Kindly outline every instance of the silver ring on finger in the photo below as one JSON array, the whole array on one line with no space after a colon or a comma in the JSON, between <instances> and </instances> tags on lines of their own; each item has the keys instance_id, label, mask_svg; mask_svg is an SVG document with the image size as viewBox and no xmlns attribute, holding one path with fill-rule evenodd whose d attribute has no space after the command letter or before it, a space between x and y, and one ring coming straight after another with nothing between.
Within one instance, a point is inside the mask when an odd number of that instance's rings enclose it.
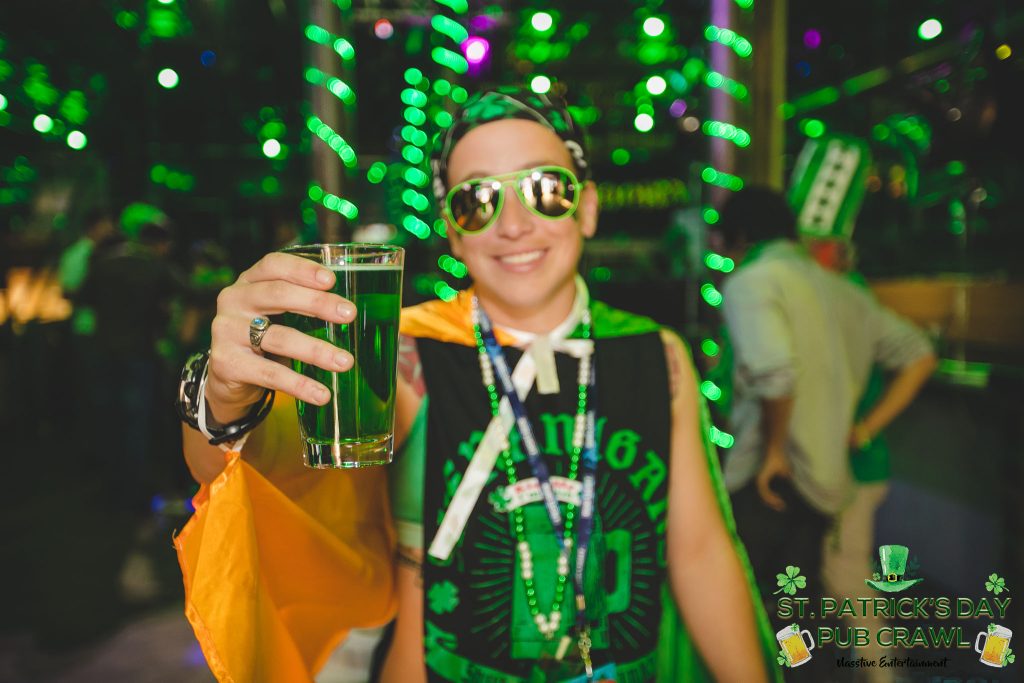
<instances>
[{"instance_id":1,"label":"silver ring on finger","mask_svg":"<svg viewBox=\"0 0 1024 683\"><path fill-rule=\"evenodd\" d=\"M262 355L262 351L261 344L264 336L271 325L272 324L268 318L264 316L256 316L250 321L249 328L249 339L252 349L258 354Z\"/></svg>"}]
</instances>

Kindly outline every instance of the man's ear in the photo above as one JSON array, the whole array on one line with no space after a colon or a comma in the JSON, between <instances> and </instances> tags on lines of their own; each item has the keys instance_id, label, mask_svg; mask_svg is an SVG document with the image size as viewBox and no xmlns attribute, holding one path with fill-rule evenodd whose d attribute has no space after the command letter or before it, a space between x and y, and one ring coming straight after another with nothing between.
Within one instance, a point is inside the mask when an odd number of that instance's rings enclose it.
<instances>
[{"instance_id":1,"label":"man's ear","mask_svg":"<svg viewBox=\"0 0 1024 683\"><path fill-rule=\"evenodd\" d=\"M583 187L579 205L577 209L577 219L579 223L581 232L585 238L592 238L596 232L599 213L599 198L596 184L592 181L586 181L583 185Z\"/></svg>"}]
</instances>

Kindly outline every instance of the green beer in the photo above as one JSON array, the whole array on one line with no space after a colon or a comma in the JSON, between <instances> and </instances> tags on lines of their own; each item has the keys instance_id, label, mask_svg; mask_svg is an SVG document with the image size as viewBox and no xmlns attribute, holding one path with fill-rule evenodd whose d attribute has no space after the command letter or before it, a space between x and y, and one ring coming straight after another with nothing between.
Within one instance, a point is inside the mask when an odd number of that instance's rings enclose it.
<instances>
[{"instance_id":1,"label":"green beer","mask_svg":"<svg viewBox=\"0 0 1024 683\"><path fill-rule=\"evenodd\" d=\"M393 450L393 432L398 344L398 327L401 305L402 265L398 264L353 262L342 264L327 262L323 264L334 271L337 280L331 291L351 301L356 309L355 319L350 324L339 324L312 317L292 314L289 323L295 328L349 352L354 358L353 368L346 372L333 372L293 359L293 370L326 386L332 392L329 402L323 406L296 401L306 465L316 468L357 467L390 463Z\"/></svg>"}]
</instances>

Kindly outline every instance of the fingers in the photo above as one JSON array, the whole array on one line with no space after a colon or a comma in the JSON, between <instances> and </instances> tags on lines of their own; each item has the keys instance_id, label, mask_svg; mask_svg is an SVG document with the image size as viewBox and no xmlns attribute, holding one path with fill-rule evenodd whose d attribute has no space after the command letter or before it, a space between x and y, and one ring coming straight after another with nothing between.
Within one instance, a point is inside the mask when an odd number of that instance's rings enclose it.
<instances>
[{"instance_id":1,"label":"fingers","mask_svg":"<svg viewBox=\"0 0 1024 683\"><path fill-rule=\"evenodd\" d=\"M770 508L778 512L784 511L786 505L784 501L771 487L771 483L777 473L767 470L762 469L757 476L756 484L759 495L764 503Z\"/></svg>"},{"instance_id":2,"label":"fingers","mask_svg":"<svg viewBox=\"0 0 1024 683\"><path fill-rule=\"evenodd\" d=\"M331 322L347 323L353 321L356 309L352 303L340 296L328 292L311 290L307 287L282 280L257 282L245 287L240 294L239 309L256 314L271 315L289 312L307 315Z\"/></svg>"},{"instance_id":3,"label":"fingers","mask_svg":"<svg viewBox=\"0 0 1024 683\"><path fill-rule=\"evenodd\" d=\"M290 254L275 252L266 255L238 278L242 282L251 283L276 280L284 280L300 286L318 289L328 289L335 283L335 276L333 271L311 260Z\"/></svg>"},{"instance_id":4,"label":"fingers","mask_svg":"<svg viewBox=\"0 0 1024 683\"><path fill-rule=\"evenodd\" d=\"M326 341L321 340L284 325L274 324L266 331L260 348L265 352L297 360L314 365L328 371L347 371L353 367L353 358L349 352L338 348Z\"/></svg>"},{"instance_id":5,"label":"fingers","mask_svg":"<svg viewBox=\"0 0 1024 683\"><path fill-rule=\"evenodd\" d=\"M289 394L301 400L318 405L324 405L330 398L330 393L327 387L290 369L281 364L236 346L235 348L227 351L211 351L210 364L210 372L211 378L215 376L226 385L264 387ZM211 387L208 381L208 394Z\"/></svg>"}]
</instances>

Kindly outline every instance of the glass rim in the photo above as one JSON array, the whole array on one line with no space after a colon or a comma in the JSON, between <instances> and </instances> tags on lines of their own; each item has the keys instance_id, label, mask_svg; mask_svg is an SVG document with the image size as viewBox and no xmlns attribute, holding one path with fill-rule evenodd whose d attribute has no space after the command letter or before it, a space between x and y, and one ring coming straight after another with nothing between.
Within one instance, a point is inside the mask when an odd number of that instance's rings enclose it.
<instances>
[{"instance_id":1,"label":"glass rim","mask_svg":"<svg viewBox=\"0 0 1024 683\"><path fill-rule=\"evenodd\" d=\"M363 257L394 255L404 254L405 248L389 244L367 243L311 243L313 244L294 245L282 248L279 252L300 255L322 255L327 247L328 253L335 250L344 250L340 253L349 253Z\"/></svg>"}]
</instances>

